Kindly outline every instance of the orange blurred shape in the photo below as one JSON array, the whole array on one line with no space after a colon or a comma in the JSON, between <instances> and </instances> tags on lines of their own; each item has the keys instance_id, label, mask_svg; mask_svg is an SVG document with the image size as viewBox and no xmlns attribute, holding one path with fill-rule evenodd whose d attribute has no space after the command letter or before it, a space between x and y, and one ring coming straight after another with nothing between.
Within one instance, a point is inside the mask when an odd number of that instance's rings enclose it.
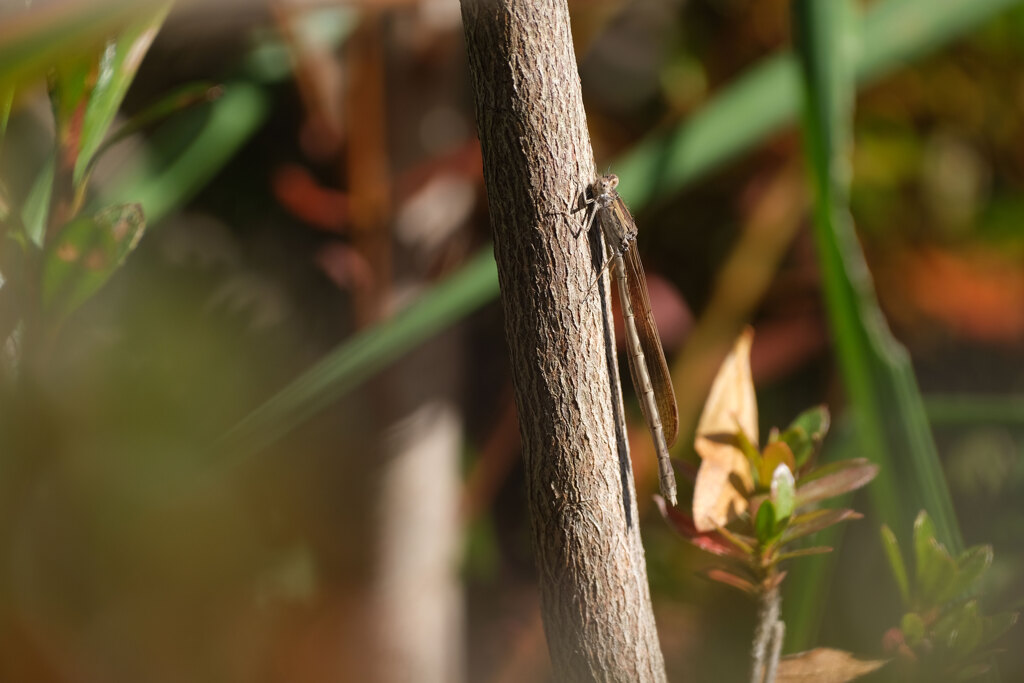
<instances>
[{"instance_id":1,"label":"orange blurred shape","mask_svg":"<svg viewBox=\"0 0 1024 683\"><path fill-rule=\"evenodd\" d=\"M922 312L964 335L982 341L1000 343L1016 343L1024 336L1024 268L1021 263L989 249L978 248L956 253L936 248L927 248L904 255L897 264L896 273L902 273L906 296Z\"/></svg>"},{"instance_id":2,"label":"orange blurred shape","mask_svg":"<svg viewBox=\"0 0 1024 683\"><path fill-rule=\"evenodd\" d=\"M320 185L304 167L287 163L276 170L272 179L272 186L276 198L290 213L313 226L329 232L344 232L349 213L349 200L346 194Z\"/></svg>"}]
</instances>

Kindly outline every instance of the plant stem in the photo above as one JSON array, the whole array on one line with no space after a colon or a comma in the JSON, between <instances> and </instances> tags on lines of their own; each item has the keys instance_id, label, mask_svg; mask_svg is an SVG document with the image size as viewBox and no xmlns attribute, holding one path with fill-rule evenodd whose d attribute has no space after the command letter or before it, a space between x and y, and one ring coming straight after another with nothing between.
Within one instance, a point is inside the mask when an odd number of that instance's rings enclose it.
<instances>
[{"instance_id":1,"label":"plant stem","mask_svg":"<svg viewBox=\"0 0 1024 683\"><path fill-rule=\"evenodd\" d=\"M781 598L777 584L764 590L760 598L757 623L752 651L752 664L751 683L773 683L777 670L785 629L784 623L780 620Z\"/></svg>"}]
</instances>

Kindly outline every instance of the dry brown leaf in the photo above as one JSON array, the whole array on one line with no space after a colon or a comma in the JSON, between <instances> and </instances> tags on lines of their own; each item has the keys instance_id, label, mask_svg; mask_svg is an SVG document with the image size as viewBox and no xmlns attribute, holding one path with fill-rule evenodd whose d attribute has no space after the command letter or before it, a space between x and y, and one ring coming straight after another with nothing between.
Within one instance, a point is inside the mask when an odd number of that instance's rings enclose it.
<instances>
[{"instance_id":1,"label":"dry brown leaf","mask_svg":"<svg viewBox=\"0 0 1024 683\"><path fill-rule=\"evenodd\" d=\"M780 660L777 672L776 683L845 683L873 672L885 665L888 660L861 660L844 651L827 648L816 648L816 649L786 656Z\"/></svg>"},{"instance_id":2,"label":"dry brown leaf","mask_svg":"<svg viewBox=\"0 0 1024 683\"><path fill-rule=\"evenodd\" d=\"M748 327L739 337L718 372L698 424L695 448L702 460L696 479L693 504L693 517L697 531L704 532L723 526L736 516L744 512L747 506L747 493L754 487L748 459L738 447L724 442L721 437L735 434L740 427L755 446L758 442L757 408L750 366L750 352L754 331ZM742 492L733 485L733 477L738 478L745 488Z\"/></svg>"}]
</instances>

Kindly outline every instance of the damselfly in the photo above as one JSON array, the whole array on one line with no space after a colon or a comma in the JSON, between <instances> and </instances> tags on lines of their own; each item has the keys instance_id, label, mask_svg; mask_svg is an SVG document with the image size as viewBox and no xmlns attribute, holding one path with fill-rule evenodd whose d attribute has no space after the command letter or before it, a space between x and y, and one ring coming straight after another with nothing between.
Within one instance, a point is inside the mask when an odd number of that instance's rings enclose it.
<instances>
[{"instance_id":1,"label":"damselfly","mask_svg":"<svg viewBox=\"0 0 1024 683\"><path fill-rule=\"evenodd\" d=\"M592 197L586 203L594 205L587 222L588 231L595 218L600 225L611 255L609 260L618 287L629 353L629 365L635 389L640 399L642 409L653 438L658 457L660 488L663 498L676 505L676 483L668 449L675 441L678 428L677 407L669 372L660 338L651 309L645 275L636 248L637 227L628 209L616 190L618 179L616 175L603 175L591 185Z\"/></svg>"}]
</instances>

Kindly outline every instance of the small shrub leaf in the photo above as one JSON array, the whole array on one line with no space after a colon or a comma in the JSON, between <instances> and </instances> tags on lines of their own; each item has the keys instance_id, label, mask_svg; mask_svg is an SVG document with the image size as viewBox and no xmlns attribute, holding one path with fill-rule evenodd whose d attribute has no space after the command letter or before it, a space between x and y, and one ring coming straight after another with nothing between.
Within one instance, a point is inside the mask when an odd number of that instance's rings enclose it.
<instances>
[{"instance_id":1,"label":"small shrub leaf","mask_svg":"<svg viewBox=\"0 0 1024 683\"><path fill-rule=\"evenodd\" d=\"M805 478L797 488L795 505L799 507L837 496L861 488L871 481L878 474L878 466L864 459L857 459L834 464L843 466L821 476L810 478Z\"/></svg>"}]
</instances>

